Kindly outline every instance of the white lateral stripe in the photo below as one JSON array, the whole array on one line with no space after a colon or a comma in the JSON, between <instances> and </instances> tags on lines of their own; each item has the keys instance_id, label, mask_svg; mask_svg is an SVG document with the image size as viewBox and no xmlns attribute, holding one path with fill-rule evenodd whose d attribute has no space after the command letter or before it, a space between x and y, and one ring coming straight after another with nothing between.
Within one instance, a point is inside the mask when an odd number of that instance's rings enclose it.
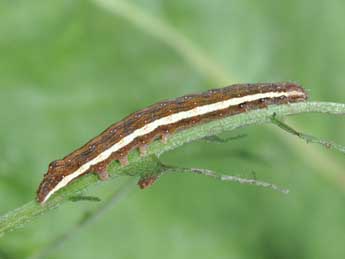
<instances>
[{"instance_id":1,"label":"white lateral stripe","mask_svg":"<svg viewBox=\"0 0 345 259\"><path fill-rule=\"evenodd\" d=\"M44 199L42 203L43 203L49 199L51 195L68 184L68 183L82 174L88 170L91 166L99 163L109 158L112 153L117 151L124 147L130 143L136 138L147 134L153 131L158 127L177 122L181 120L200 115L202 115L219 110L225 109L231 106L235 106L243 103L255 101L264 98L275 98L285 96L285 97L294 96L304 96L304 93L297 91L293 91L289 92L273 92L261 93L235 98L233 98L215 103L197 107L187 111L184 111L161 118L154 121L136 130L122 139L106 150L101 153L96 157L88 162L84 164L80 167L74 172L64 177L47 195Z\"/></svg>"}]
</instances>

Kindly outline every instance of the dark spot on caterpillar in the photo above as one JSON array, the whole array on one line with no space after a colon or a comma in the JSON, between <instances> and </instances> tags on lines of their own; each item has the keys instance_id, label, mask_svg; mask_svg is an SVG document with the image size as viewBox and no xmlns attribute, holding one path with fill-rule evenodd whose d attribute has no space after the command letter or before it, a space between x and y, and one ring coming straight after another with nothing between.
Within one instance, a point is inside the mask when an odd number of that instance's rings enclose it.
<instances>
[{"instance_id":1,"label":"dark spot on caterpillar","mask_svg":"<svg viewBox=\"0 0 345 259\"><path fill-rule=\"evenodd\" d=\"M56 160L52 161L49 165L50 170L51 169L64 166L64 161L62 160Z\"/></svg>"}]
</instances>

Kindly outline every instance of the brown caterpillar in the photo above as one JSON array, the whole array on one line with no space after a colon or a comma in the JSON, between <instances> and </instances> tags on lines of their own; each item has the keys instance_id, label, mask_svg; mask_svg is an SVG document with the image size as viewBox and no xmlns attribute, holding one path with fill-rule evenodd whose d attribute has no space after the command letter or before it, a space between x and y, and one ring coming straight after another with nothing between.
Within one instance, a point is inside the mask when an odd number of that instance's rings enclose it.
<instances>
[{"instance_id":1,"label":"brown caterpillar","mask_svg":"<svg viewBox=\"0 0 345 259\"><path fill-rule=\"evenodd\" d=\"M94 172L98 173L101 179L107 179L106 169L110 162L117 159L123 166L128 164L127 155L132 150L138 148L141 154L145 154L147 145L157 138L161 138L165 143L168 136L178 130L190 127L194 125L253 110L265 108L269 105L275 105L307 101L308 96L305 90L300 86L294 83L280 83L239 84L217 89L213 89L199 94L194 94L160 102L138 111L128 116L122 120L114 124L80 148L74 151L62 159L51 162L48 169L37 191L37 199L42 204L48 200L52 195L78 177L87 173Z\"/></svg>"}]
</instances>

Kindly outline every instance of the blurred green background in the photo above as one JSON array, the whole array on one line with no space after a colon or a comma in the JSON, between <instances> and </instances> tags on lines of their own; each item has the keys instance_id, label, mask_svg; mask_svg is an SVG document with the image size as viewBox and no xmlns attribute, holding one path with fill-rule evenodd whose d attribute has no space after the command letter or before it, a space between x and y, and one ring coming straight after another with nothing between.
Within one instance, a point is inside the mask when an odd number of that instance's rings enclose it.
<instances>
[{"instance_id":1,"label":"blurred green background","mask_svg":"<svg viewBox=\"0 0 345 259\"><path fill-rule=\"evenodd\" d=\"M90 1L46 1L42 0L20 1L0 0L0 153L0 214L4 213L17 207L34 198L36 189L50 161L62 157L96 135L109 125L134 111L160 100L239 82L297 81L308 89L313 100L345 102L344 74L345 32L344 28L345 2L341 0L322 1L296 0L285 1L265 0L135 0L127 1L128 5L116 0ZM259 179L276 183L292 190L288 196L267 189L217 181L200 176L172 175L163 177L151 188L141 191L136 188L109 212L78 232L71 232L69 239L45 258L274 258L345 258L344 157L336 152L305 144L271 126L260 126L232 132L227 136L246 133L248 137L225 144L193 143L162 156L164 162L174 165L210 168L225 173L247 177L254 171ZM0 258L26 258L46 248L55 238L71 230L87 212L96 208L100 203L81 202L69 203L39 218L32 224L0 238ZM310 114L289 118L288 122L306 132L344 144L345 119L339 117ZM106 198L123 183L122 179L101 184L89 190L87 194Z\"/></svg>"}]
</instances>

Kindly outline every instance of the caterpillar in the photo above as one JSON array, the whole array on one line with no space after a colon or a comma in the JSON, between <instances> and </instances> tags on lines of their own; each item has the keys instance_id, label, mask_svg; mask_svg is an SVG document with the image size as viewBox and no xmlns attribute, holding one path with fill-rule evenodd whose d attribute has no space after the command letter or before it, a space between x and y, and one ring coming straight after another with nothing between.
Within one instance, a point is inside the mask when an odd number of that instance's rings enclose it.
<instances>
[{"instance_id":1,"label":"caterpillar","mask_svg":"<svg viewBox=\"0 0 345 259\"><path fill-rule=\"evenodd\" d=\"M100 134L62 159L51 162L37 191L37 199L39 203L43 204L56 192L74 180L88 173L97 173L101 179L108 179L107 166L116 159L123 167L128 164L128 153L137 148L141 155L145 155L148 145L159 137L164 144L172 133L203 123L246 112L253 110L265 108L269 105L278 105L305 101L309 98L305 90L297 84L288 82L280 82L278 83L237 84L196 94L187 95L173 99L165 100L133 113L108 128ZM146 187L147 183L144 183L142 187Z\"/></svg>"}]
</instances>

